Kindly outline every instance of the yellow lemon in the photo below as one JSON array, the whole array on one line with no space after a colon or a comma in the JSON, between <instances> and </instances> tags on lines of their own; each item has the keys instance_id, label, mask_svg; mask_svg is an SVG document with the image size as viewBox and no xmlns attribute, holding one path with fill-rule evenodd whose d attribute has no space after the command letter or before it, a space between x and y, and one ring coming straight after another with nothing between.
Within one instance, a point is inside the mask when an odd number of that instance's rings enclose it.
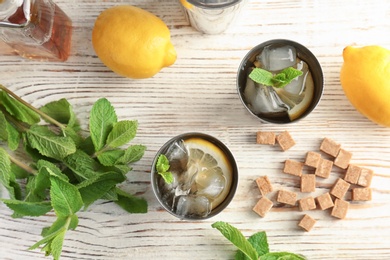
<instances>
[{"instance_id":1,"label":"yellow lemon","mask_svg":"<svg viewBox=\"0 0 390 260\"><path fill-rule=\"evenodd\" d=\"M171 42L169 29L163 21L153 14L138 7L127 5L121 5L104 10L97 18L94 25L92 33L92 44L97 55L106 66L116 73L123 76L137 79L152 77L163 68L172 65L176 60L176 52Z\"/></svg>"},{"instance_id":2,"label":"yellow lemon","mask_svg":"<svg viewBox=\"0 0 390 260\"><path fill-rule=\"evenodd\" d=\"M385 126L390 127L390 82L389 78L390 72L390 50L379 46L371 46L357 47L349 46L344 49L343 54L344 62L341 69L340 80L345 94L354 107L361 113L369 119L378 124Z\"/></svg>"}]
</instances>

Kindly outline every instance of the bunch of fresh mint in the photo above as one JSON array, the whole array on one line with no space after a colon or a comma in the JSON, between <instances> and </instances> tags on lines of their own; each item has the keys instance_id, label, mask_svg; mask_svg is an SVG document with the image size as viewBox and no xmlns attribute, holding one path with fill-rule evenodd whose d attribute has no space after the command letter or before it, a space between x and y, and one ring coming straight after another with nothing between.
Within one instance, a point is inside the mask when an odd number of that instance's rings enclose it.
<instances>
[{"instance_id":1,"label":"bunch of fresh mint","mask_svg":"<svg viewBox=\"0 0 390 260\"><path fill-rule=\"evenodd\" d=\"M98 100L93 106L90 113L88 136L83 136L80 127L79 123L69 102L65 99L49 103L39 109L34 108L5 87L0 84L0 141L5 141L0 150L0 183L9 191L9 198L0 200L13 210L13 217L31 216L35 217L43 215L54 209L57 219L53 224L42 231L43 238L29 249L41 248L48 255L52 254L55 259L59 259L66 231L77 227L78 221L77 212L86 208L98 199L113 201L128 212L133 213L147 213L147 201L129 194L116 186L125 180L127 173L133 169L128 165L142 159L146 147L142 145L132 145L125 149L120 148L135 138L138 125L137 121L126 120L118 121L114 108L107 99L103 98ZM15 154L22 155L17 158Z\"/></svg>"},{"instance_id":2,"label":"bunch of fresh mint","mask_svg":"<svg viewBox=\"0 0 390 260\"><path fill-rule=\"evenodd\" d=\"M306 260L303 256L287 252L270 252L267 237L265 232L258 232L251 236L247 240L245 237L241 232L241 231L226 222L219 221L212 224L212 227L217 229L231 242L239 249L235 256L235 260L300 260Z\"/></svg>"}]
</instances>

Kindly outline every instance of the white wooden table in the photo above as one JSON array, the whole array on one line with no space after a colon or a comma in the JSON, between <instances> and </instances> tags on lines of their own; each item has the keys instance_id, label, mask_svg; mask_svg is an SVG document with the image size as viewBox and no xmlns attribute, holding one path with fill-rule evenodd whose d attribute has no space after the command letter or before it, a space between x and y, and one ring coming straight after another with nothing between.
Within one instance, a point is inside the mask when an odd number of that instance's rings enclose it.
<instances>
[{"instance_id":1,"label":"white wooden table","mask_svg":"<svg viewBox=\"0 0 390 260\"><path fill-rule=\"evenodd\" d=\"M379 126L367 120L354 109L344 95L339 80L343 48L348 45L368 45L375 44L390 48L390 2L386 0L315 1L311 0L271 1L249 1L236 23L221 35L204 35L194 30L186 19L178 1L141 0L115 1L77 0L57 0L56 3L72 18L74 27L71 56L65 63L48 63L27 60L13 54L7 46L0 42L0 82L37 107L61 98L67 98L82 121L82 127L87 127L88 113L94 101L101 97L107 97L116 108L119 119L135 119L139 121L139 130L134 142L148 146L145 155L129 174L124 189L143 197L149 202L148 213L131 215L123 211L113 203L95 203L87 211L79 213L80 222L77 229L67 233L61 259L234 259L235 247L210 225L216 221L226 221L240 229L247 236L262 230L267 231L271 251L291 251L305 255L309 259L390 259L390 129ZM154 196L150 182L151 163L158 149L168 140L176 135L192 131L203 132L217 137L231 149L239 166L239 185L233 201L221 214L205 221L181 221L163 210ZM254 46L264 41L277 38L291 39L305 45L316 55L322 66L325 79L325 90L320 104L309 116L295 124L285 125L262 124L250 115L243 107L237 95L236 84L236 72L242 57ZM318 222L311 232L304 232L296 226L303 213L294 208L276 206L263 219L251 210L261 196L254 182L258 176L268 175L276 190L285 187L293 191L300 191L297 179L282 173L284 159L303 160L307 151L317 151L323 137L330 137L353 153L352 162L374 170L372 202L352 203L346 219L339 220L330 216L328 211L317 210L310 213ZM91 44L91 29L98 14L106 8L120 4L131 4L145 9L159 16L169 26L178 56L176 63L150 79L132 80L118 76L105 67L96 56ZM40 250L28 251L28 247L41 239L40 233L42 228L50 225L55 219L54 213L49 213L43 217L15 219L11 218L11 211L2 203L0 209L0 259L46 259ZM297 143L290 151L283 152L276 147L255 145L255 135L258 130L280 132L288 129ZM341 176L341 171L335 168L329 180L319 180L316 193L320 194L326 191L337 177Z\"/></svg>"}]
</instances>

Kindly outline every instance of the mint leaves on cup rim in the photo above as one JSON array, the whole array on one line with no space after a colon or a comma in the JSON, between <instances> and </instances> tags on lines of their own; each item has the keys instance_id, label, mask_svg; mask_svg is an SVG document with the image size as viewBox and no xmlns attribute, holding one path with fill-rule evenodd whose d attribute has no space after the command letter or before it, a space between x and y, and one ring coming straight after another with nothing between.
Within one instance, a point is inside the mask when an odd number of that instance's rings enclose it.
<instances>
[{"instance_id":1,"label":"mint leaves on cup rim","mask_svg":"<svg viewBox=\"0 0 390 260\"><path fill-rule=\"evenodd\" d=\"M284 69L280 72L274 75L274 74L264 69L255 67L257 68L253 68L253 69L249 75L249 78L253 80L255 82L266 86L270 86L278 88L282 88L289 84L291 81L300 76L304 73L303 72L292 67L289 67Z\"/></svg>"}]
</instances>

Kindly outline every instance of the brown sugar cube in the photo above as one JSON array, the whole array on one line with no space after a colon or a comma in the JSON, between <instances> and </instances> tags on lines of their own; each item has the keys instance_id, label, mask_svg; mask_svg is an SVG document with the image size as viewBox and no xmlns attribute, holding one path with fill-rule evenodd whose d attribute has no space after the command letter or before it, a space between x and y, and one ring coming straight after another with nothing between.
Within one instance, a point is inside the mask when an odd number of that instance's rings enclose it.
<instances>
[{"instance_id":1,"label":"brown sugar cube","mask_svg":"<svg viewBox=\"0 0 390 260\"><path fill-rule=\"evenodd\" d=\"M308 215L306 213L303 218L302 218L298 224L298 226L309 232L312 229L316 222L317 221Z\"/></svg>"},{"instance_id":2,"label":"brown sugar cube","mask_svg":"<svg viewBox=\"0 0 390 260\"><path fill-rule=\"evenodd\" d=\"M291 192L286 190L279 190L277 196L277 202L283 203L294 206L296 203L297 199L297 195L295 192Z\"/></svg>"},{"instance_id":3,"label":"brown sugar cube","mask_svg":"<svg viewBox=\"0 0 390 260\"><path fill-rule=\"evenodd\" d=\"M358 179L357 183L359 186L368 187L372 184L371 183L373 176L373 171L370 169L365 168L361 168L360 174Z\"/></svg>"},{"instance_id":4,"label":"brown sugar cube","mask_svg":"<svg viewBox=\"0 0 390 260\"><path fill-rule=\"evenodd\" d=\"M264 196L269 193L273 191L273 188L271 183L268 177L267 176L263 176L256 179L256 182L261 194Z\"/></svg>"},{"instance_id":5,"label":"brown sugar cube","mask_svg":"<svg viewBox=\"0 0 390 260\"><path fill-rule=\"evenodd\" d=\"M298 201L299 210L302 211L311 210L316 209L316 205L315 200L313 197L306 197L308 198L303 198Z\"/></svg>"},{"instance_id":6,"label":"brown sugar cube","mask_svg":"<svg viewBox=\"0 0 390 260\"><path fill-rule=\"evenodd\" d=\"M347 169L346 173L344 177L344 180L352 184L357 184L360 175L361 169L361 167L351 164L350 164Z\"/></svg>"},{"instance_id":7,"label":"brown sugar cube","mask_svg":"<svg viewBox=\"0 0 390 260\"><path fill-rule=\"evenodd\" d=\"M300 188L301 192L314 192L316 188L316 176L313 174L302 174L301 177L301 186Z\"/></svg>"},{"instance_id":8,"label":"brown sugar cube","mask_svg":"<svg viewBox=\"0 0 390 260\"><path fill-rule=\"evenodd\" d=\"M320 162L321 156L322 155L316 152L310 151L308 151L306 156L305 165L315 168L317 168Z\"/></svg>"},{"instance_id":9,"label":"brown sugar cube","mask_svg":"<svg viewBox=\"0 0 390 260\"><path fill-rule=\"evenodd\" d=\"M296 144L294 140L288 131L284 131L284 132L276 136L276 139L278 143L279 144L283 151L285 151L289 149Z\"/></svg>"},{"instance_id":10,"label":"brown sugar cube","mask_svg":"<svg viewBox=\"0 0 390 260\"><path fill-rule=\"evenodd\" d=\"M352 189L352 200L355 201L371 201L372 199L372 192L371 188L356 188Z\"/></svg>"},{"instance_id":11,"label":"brown sugar cube","mask_svg":"<svg viewBox=\"0 0 390 260\"><path fill-rule=\"evenodd\" d=\"M343 219L345 218L349 207L349 202L348 202L344 200L338 199L336 198L333 209L332 208L331 216L338 218Z\"/></svg>"},{"instance_id":12,"label":"brown sugar cube","mask_svg":"<svg viewBox=\"0 0 390 260\"><path fill-rule=\"evenodd\" d=\"M262 197L256 204L253 209L254 213L255 212L262 217L264 217L268 211L272 208L273 204L273 202L267 198L266 197Z\"/></svg>"},{"instance_id":13,"label":"brown sugar cube","mask_svg":"<svg viewBox=\"0 0 390 260\"><path fill-rule=\"evenodd\" d=\"M329 193L328 192L326 193L321 195L316 198L317 202L317 204L321 210L324 210L330 208L334 206L334 204L331 197Z\"/></svg>"},{"instance_id":14,"label":"brown sugar cube","mask_svg":"<svg viewBox=\"0 0 390 260\"><path fill-rule=\"evenodd\" d=\"M321 158L319 163L318 166L315 171L315 175L322 178L328 178L330 175L332 169L333 163L332 161L325 159Z\"/></svg>"},{"instance_id":15,"label":"brown sugar cube","mask_svg":"<svg viewBox=\"0 0 390 260\"><path fill-rule=\"evenodd\" d=\"M301 176L304 164L302 162L294 161L296 160L287 159L285 162L284 168L283 172L289 174L297 176Z\"/></svg>"},{"instance_id":16,"label":"brown sugar cube","mask_svg":"<svg viewBox=\"0 0 390 260\"><path fill-rule=\"evenodd\" d=\"M330 194L336 197L337 198L341 199L344 197L350 186L350 184L342 179L340 178L338 178L338 179L330 191Z\"/></svg>"},{"instance_id":17,"label":"brown sugar cube","mask_svg":"<svg viewBox=\"0 0 390 260\"><path fill-rule=\"evenodd\" d=\"M256 143L259 144L273 145L275 144L276 136L273 132L268 132L258 131L257 134Z\"/></svg>"},{"instance_id":18,"label":"brown sugar cube","mask_svg":"<svg viewBox=\"0 0 390 260\"><path fill-rule=\"evenodd\" d=\"M343 169L346 169L348 166L352 157L352 153L341 148L337 156L334 161L334 165L335 165Z\"/></svg>"},{"instance_id":19,"label":"brown sugar cube","mask_svg":"<svg viewBox=\"0 0 390 260\"><path fill-rule=\"evenodd\" d=\"M338 155L341 145L337 143L333 140L329 138L324 138L320 146L320 150L334 157L335 157Z\"/></svg>"}]
</instances>

